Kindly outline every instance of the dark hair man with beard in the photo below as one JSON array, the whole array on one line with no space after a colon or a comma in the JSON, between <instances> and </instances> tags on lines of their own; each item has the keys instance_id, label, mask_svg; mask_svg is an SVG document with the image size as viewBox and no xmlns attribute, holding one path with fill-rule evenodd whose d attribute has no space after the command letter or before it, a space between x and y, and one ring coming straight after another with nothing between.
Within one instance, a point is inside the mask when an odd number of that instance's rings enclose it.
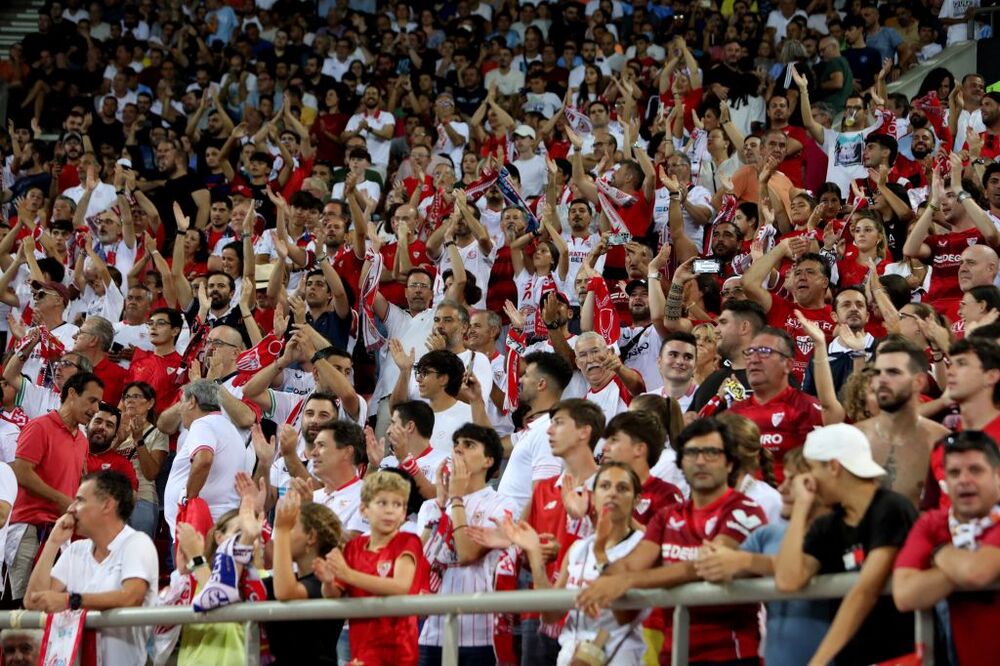
<instances>
[{"instance_id":1,"label":"dark hair man with beard","mask_svg":"<svg viewBox=\"0 0 1000 666\"><path fill-rule=\"evenodd\" d=\"M907 340L890 340L878 347L873 378L880 414L855 424L869 439L874 460L887 471L883 484L905 496L917 505L921 496L934 443L950 432L947 428L918 414L919 397L926 385L929 365L923 350Z\"/></svg>"}]
</instances>

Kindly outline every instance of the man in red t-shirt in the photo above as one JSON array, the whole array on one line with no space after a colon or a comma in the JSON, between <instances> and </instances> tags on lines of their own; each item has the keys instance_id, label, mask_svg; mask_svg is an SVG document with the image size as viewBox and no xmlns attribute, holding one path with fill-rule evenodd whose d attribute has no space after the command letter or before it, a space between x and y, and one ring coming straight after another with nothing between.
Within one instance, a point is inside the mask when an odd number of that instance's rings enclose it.
<instances>
[{"instance_id":1,"label":"man in red t-shirt","mask_svg":"<svg viewBox=\"0 0 1000 666\"><path fill-rule=\"evenodd\" d=\"M766 522L764 511L753 501L729 487L727 481L736 460L736 445L727 428L711 417L694 422L681 432L676 445L684 474L691 487L691 498L684 502L670 505L650 521L644 540L627 556L607 567L599 578L580 592L577 605L592 615L605 608L630 589L672 587L699 580L692 565L704 543L709 542L736 549L751 532ZM734 663L741 659L757 656L759 637L755 606L718 606L694 610L690 612L689 663ZM660 664L669 664L672 645L671 629L667 627L660 657Z\"/></svg>"},{"instance_id":2,"label":"man in red t-shirt","mask_svg":"<svg viewBox=\"0 0 1000 666\"><path fill-rule=\"evenodd\" d=\"M778 166L778 170L787 176L796 188L802 188L804 180L803 148L810 139L806 130L802 127L790 125L788 121L791 111L788 98L782 93L776 93L768 101L767 114L771 129L779 129L786 135L787 139L785 158Z\"/></svg>"},{"instance_id":3,"label":"man in red t-shirt","mask_svg":"<svg viewBox=\"0 0 1000 666\"><path fill-rule=\"evenodd\" d=\"M131 363L125 380L126 384L137 381L144 381L154 388L156 396L155 409L160 415L177 400L178 387L181 383L179 374L185 372L181 367L183 358L176 352L176 341L182 329L182 316L178 311L171 308L158 308L150 313L148 322L149 330L149 342L155 347L153 352L139 349L134 351Z\"/></svg>"},{"instance_id":4,"label":"man in red t-shirt","mask_svg":"<svg viewBox=\"0 0 1000 666\"><path fill-rule=\"evenodd\" d=\"M18 439L15 460L10 464L18 482L18 494L10 518L10 531L8 538L18 544L10 572L14 600L23 598L34 562L35 556L55 522L73 502L80 484L88 448L87 440L80 427L88 423L97 410L103 393L103 386L99 378L90 373L77 373L68 379L62 388L62 401L58 410L31 420L24 426Z\"/></svg>"},{"instance_id":5,"label":"man in red t-shirt","mask_svg":"<svg viewBox=\"0 0 1000 666\"><path fill-rule=\"evenodd\" d=\"M958 277L962 252L972 245L984 242L994 248L1000 243L1000 233L978 206L970 194L960 189L961 184L953 184L947 189L932 182L928 204L907 236L902 249L905 257L919 259L932 265L929 291L923 301L934 305L938 312L952 312L957 310L957 303L963 296ZM936 218L951 230L946 233L932 234L932 226Z\"/></svg>"},{"instance_id":6,"label":"man in red t-shirt","mask_svg":"<svg viewBox=\"0 0 1000 666\"><path fill-rule=\"evenodd\" d=\"M996 591L956 592L957 587L972 591L990 585L1000 577L1000 529L995 509L1000 501L1000 453L994 440L980 432L967 430L949 439L944 447L944 467L952 509L940 508L922 514L912 528L894 563L892 590L896 607L903 611L932 609L940 600L947 599L953 644L962 666L993 665L1000 642L996 636L996 628L1000 622L1000 595Z\"/></svg>"},{"instance_id":7,"label":"man in red t-shirt","mask_svg":"<svg viewBox=\"0 0 1000 666\"><path fill-rule=\"evenodd\" d=\"M138 481L133 464L123 455L113 448L121 419L121 413L118 408L102 401L97 412L86 426L86 431L89 447L86 464L86 473L91 473L107 470L111 470L122 474L129 480L134 491L138 491Z\"/></svg>"},{"instance_id":8,"label":"man in red t-shirt","mask_svg":"<svg viewBox=\"0 0 1000 666\"><path fill-rule=\"evenodd\" d=\"M629 411L614 416L608 423L604 433L605 440L602 462L613 461L628 464L636 474L642 484L642 491L633 514L635 521L646 526L653 517L666 507L683 501L683 493L675 486L650 474L650 470L660 458L667 435L659 418L648 412Z\"/></svg>"},{"instance_id":9,"label":"man in red t-shirt","mask_svg":"<svg viewBox=\"0 0 1000 666\"><path fill-rule=\"evenodd\" d=\"M656 183L655 171L648 155L642 149L635 152L636 160L623 160L609 181L609 192L602 193L597 184L588 176L584 166L582 153L583 139L567 127L567 134L576 149L572 156L573 182L582 197L601 207L603 199L612 209L604 212L610 221L618 218L627 233L637 239L647 236L653 223L653 205ZM625 254L622 246L614 246L608 252L605 263L606 277L620 277L625 267ZM612 197L616 193L621 196L621 203ZM607 274L608 269L612 269L618 273ZM615 223L611 221L612 231L615 231Z\"/></svg>"},{"instance_id":10,"label":"man in red t-shirt","mask_svg":"<svg viewBox=\"0 0 1000 666\"><path fill-rule=\"evenodd\" d=\"M603 411L594 403L581 399L568 399L556 403L550 412L551 421L548 429L549 443L553 454L564 462L563 474L538 481L534 485L531 499L525 511L525 519L540 536L550 582L557 580L563 557L575 541L589 535L592 530L591 520L584 515L589 507L590 492L598 467L594 460L593 452L604 431L605 419ZM538 632L540 619L537 613L522 615L522 649L523 663L554 663L560 649L558 641L547 633ZM572 505L573 515L566 509L567 498Z\"/></svg>"},{"instance_id":11,"label":"man in red t-shirt","mask_svg":"<svg viewBox=\"0 0 1000 666\"><path fill-rule=\"evenodd\" d=\"M765 326L753 339L750 346L744 351L747 362L747 378L753 392L748 399L735 403L731 408L732 412L745 417L757 424L761 434L761 445L773 455L776 479L780 482L784 478L782 461L786 452L803 444L807 435L815 428L823 425L828 415L815 398L789 385L792 363L792 342L787 333L779 329Z\"/></svg>"},{"instance_id":12,"label":"man in red t-shirt","mask_svg":"<svg viewBox=\"0 0 1000 666\"><path fill-rule=\"evenodd\" d=\"M835 327L831 306L825 302L825 296L830 283L830 266L821 255L808 251L809 240L803 237L782 239L773 249L751 265L744 276L742 283L747 297L761 305L768 313L768 324L787 332L793 341L793 373L801 384L813 350L813 342L795 315L795 310L801 311L805 318L817 323L826 337L827 344L833 340ZM778 267L784 259L793 260L793 266L786 279L787 290L791 292L793 300L788 300L767 290L763 285L771 281L772 271Z\"/></svg>"}]
</instances>

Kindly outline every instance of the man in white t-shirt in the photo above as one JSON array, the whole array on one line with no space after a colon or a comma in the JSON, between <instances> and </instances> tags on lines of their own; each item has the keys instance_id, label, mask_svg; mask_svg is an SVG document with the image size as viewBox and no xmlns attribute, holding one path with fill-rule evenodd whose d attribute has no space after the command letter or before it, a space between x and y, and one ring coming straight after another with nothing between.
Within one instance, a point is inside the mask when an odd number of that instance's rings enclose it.
<instances>
[{"instance_id":1,"label":"man in white t-shirt","mask_svg":"<svg viewBox=\"0 0 1000 666\"><path fill-rule=\"evenodd\" d=\"M512 163L518 170L521 187L521 193L527 200L540 196L544 191L548 178L548 172L545 157L537 153L537 137L534 129L527 125L522 124L516 127L513 133L513 138L517 152L517 159Z\"/></svg>"},{"instance_id":2,"label":"man in white t-shirt","mask_svg":"<svg viewBox=\"0 0 1000 666\"><path fill-rule=\"evenodd\" d=\"M383 443L389 445L380 449L377 445L373 448L369 439L369 471L390 468L400 468L407 472L414 480L421 495L425 500L434 498L436 494L435 484L439 467L446 460L450 458L450 453L434 449L430 441L434 431L435 417L434 412L428 404L419 400L412 400L395 405L392 409L391 421ZM385 457L376 458L377 454Z\"/></svg>"},{"instance_id":3,"label":"man in white t-shirt","mask_svg":"<svg viewBox=\"0 0 1000 666\"><path fill-rule=\"evenodd\" d=\"M632 325L622 327L618 344L624 364L639 373L647 390L658 389L662 381L657 364L657 356L662 345L660 329L651 320L649 301L649 288L648 281L643 279L633 279L628 282L625 289L629 299L629 308L632 319ZM654 280L653 288L660 288Z\"/></svg>"},{"instance_id":4,"label":"man in white t-shirt","mask_svg":"<svg viewBox=\"0 0 1000 666\"><path fill-rule=\"evenodd\" d=\"M117 472L106 470L85 476L67 513L59 519L44 546L29 580L25 600L25 608L53 613L69 609L105 610L156 605L159 565L155 546L148 536L125 525L134 507L134 495L129 479ZM147 662L146 646L152 627L136 625L128 627L105 628L98 632L97 647L98 663L126 666L142 666ZM83 539L69 543L74 532ZM55 558L64 546L68 546L56 562Z\"/></svg>"},{"instance_id":5,"label":"man in white t-shirt","mask_svg":"<svg viewBox=\"0 0 1000 666\"><path fill-rule=\"evenodd\" d=\"M256 460L255 452L230 419L220 409L220 385L208 379L199 379L184 386L180 409L182 424L187 430L178 446L176 457L170 470L164 494L164 515L173 536L179 504L197 496L205 501L214 521L227 511L238 507L240 500L234 485L234 478L238 472L252 473Z\"/></svg>"},{"instance_id":6,"label":"man in white t-shirt","mask_svg":"<svg viewBox=\"0 0 1000 666\"><path fill-rule=\"evenodd\" d=\"M437 98L434 108L438 136L437 143L433 146L432 155L445 155L449 158L456 169L460 167L465 146L467 145L470 137L470 129L468 124L462 120L456 111L454 98L448 93L441 93Z\"/></svg>"},{"instance_id":7,"label":"man in white t-shirt","mask_svg":"<svg viewBox=\"0 0 1000 666\"><path fill-rule=\"evenodd\" d=\"M502 46L497 54L497 67L487 73L484 82L487 89L495 87L498 94L506 96L519 94L524 87L525 82L524 75L518 68L512 67L513 54L510 48Z\"/></svg>"},{"instance_id":8,"label":"man in white t-shirt","mask_svg":"<svg viewBox=\"0 0 1000 666\"><path fill-rule=\"evenodd\" d=\"M943 0L938 11L938 19L942 25L947 27L947 39L946 46L950 47L956 43L969 41L970 37L968 33L969 17L970 12L980 6L980 0Z\"/></svg>"},{"instance_id":9,"label":"man in white t-shirt","mask_svg":"<svg viewBox=\"0 0 1000 666\"><path fill-rule=\"evenodd\" d=\"M694 380L697 358L697 341L690 333L677 331L666 336L659 351L657 362L661 380L661 386L647 392L667 398L671 397L677 400L682 412L686 412L690 406L698 386Z\"/></svg>"},{"instance_id":10,"label":"man in white t-shirt","mask_svg":"<svg viewBox=\"0 0 1000 666\"><path fill-rule=\"evenodd\" d=\"M451 245L457 250L459 259L466 272L471 275L480 291L479 301L468 303L475 308L485 308L487 288L498 248L479 219L481 213L478 208L456 196L455 209L451 218L443 223L428 237L426 245L428 256L438 262L436 276L434 280L434 298L438 301L446 296L444 272L454 270ZM467 279L467 283L471 285L473 279Z\"/></svg>"},{"instance_id":11,"label":"man in white t-shirt","mask_svg":"<svg viewBox=\"0 0 1000 666\"><path fill-rule=\"evenodd\" d=\"M395 131L395 118L392 113L381 109L382 101L382 95L378 86L370 85L365 89L362 99L363 110L350 118L340 139L345 143L351 136L360 136L366 139L369 154L375 167L383 171L388 164L389 158L390 143Z\"/></svg>"},{"instance_id":12,"label":"man in white t-shirt","mask_svg":"<svg viewBox=\"0 0 1000 666\"><path fill-rule=\"evenodd\" d=\"M317 432L310 455L314 475L322 482L323 487L312 492L313 501L327 507L336 514L343 528L346 541L369 530L360 510L362 481L358 474L359 466L368 462L364 432L358 424L350 421L338 420L322 425Z\"/></svg>"},{"instance_id":13,"label":"man in white t-shirt","mask_svg":"<svg viewBox=\"0 0 1000 666\"><path fill-rule=\"evenodd\" d=\"M624 376L634 387L643 388L641 377L637 372L623 365L616 351L608 346L605 340L597 333L591 331L582 333L575 339L575 351L577 365L590 387L585 398L600 406L608 421L619 413L627 411L633 395L643 391L628 390Z\"/></svg>"},{"instance_id":14,"label":"man in white t-shirt","mask_svg":"<svg viewBox=\"0 0 1000 666\"><path fill-rule=\"evenodd\" d=\"M414 354L404 352L398 345L398 341L391 340L390 344L396 363L400 368L400 377L390 399L392 405L403 403L410 399L409 390L411 373L415 378L418 388L418 396L432 407L435 419L433 432L430 438L431 445L438 451L449 452L452 434L462 425L474 421L472 405L457 399L467 370L457 355L447 350L436 350L428 352L418 362L414 362ZM480 422L488 423L482 399L476 402L482 407Z\"/></svg>"},{"instance_id":15,"label":"man in white t-shirt","mask_svg":"<svg viewBox=\"0 0 1000 666\"><path fill-rule=\"evenodd\" d=\"M549 442L548 429L551 421L550 410L560 399L573 374L570 365L556 353L536 352L526 356L521 360L524 371L519 381L519 402L529 408L523 418L526 427L510 436L511 448L507 465L498 487L500 494L516 502L518 509L516 515L520 515L530 500L535 483L544 479L559 475L562 471L562 461L553 455Z\"/></svg>"},{"instance_id":16,"label":"man in white t-shirt","mask_svg":"<svg viewBox=\"0 0 1000 666\"><path fill-rule=\"evenodd\" d=\"M72 349L73 339L78 330L77 326L63 320L64 311L69 302L69 293L67 288L59 282L49 281L43 282L31 281L32 294L31 303L33 325L45 325L50 333L66 349ZM30 352L29 356L25 359L22 371L29 381L42 386L52 386L52 377L49 368L49 362L42 358L43 345L37 345Z\"/></svg>"}]
</instances>

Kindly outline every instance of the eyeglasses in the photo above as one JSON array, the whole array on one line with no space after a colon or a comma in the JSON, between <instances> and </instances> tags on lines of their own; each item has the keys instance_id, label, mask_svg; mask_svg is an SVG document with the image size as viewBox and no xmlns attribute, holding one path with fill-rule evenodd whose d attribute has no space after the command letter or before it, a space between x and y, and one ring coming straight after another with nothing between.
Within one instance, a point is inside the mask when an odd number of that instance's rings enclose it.
<instances>
[{"instance_id":1,"label":"eyeglasses","mask_svg":"<svg viewBox=\"0 0 1000 666\"><path fill-rule=\"evenodd\" d=\"M765 359L769 358L774 354L787 358L791 358L791 356L771 347L760 346L758 347L748 347L742 352L745 358L750 359L754 354L759 355L760 358Z\"/></svg>"},{"instance_id":2,"label":"eyeglasses","mask_svg":"<svg viewBox=\"0 0 1000 666\"><path fill-rule=\"evenodd\" d=\"M439 371L427 368L418 368L414 370L415 377L418 379L421 379L429 375L438 376L442 374Z\"/></svg>"},{"instance_id":3,"label":"eyeglasses","mask_svg":"<svg viewBox=\"0 0 1000 666\"><path fill-rule=\"evenodd\" d=\"M150 328L153 328L165 326L170 326L170 321L165 319L157 319L155 320L149 320L146 325Z\"/></svg>"},{"instance_id":4,"label":"eyeglasses","mask_svg":"<svg viewBox=\"0 0 1000 666\"><path fill-rule=\"evenodd\" d=\"M722 448L712 447L685 447L682 452L682 457L692 460L696 460L700 456L704 456L705 460L709 462L714 462L724 457L726 451Z\"/></svg>"},{"instance_id":5,"label":"eyeglasses","mask_svg":"<svg viewBox=\"0 0 1000 666\"><path fill-rule=\"evenodd\" d=\"M127 394L123 396L123 400L143 400L147 399L145 395L141 393L136 394Z\"/></svg>"},{"instance_id":6,"label":"eyeglasses","mask_svg":"<svg viewBox=\"0 0 1000 666\"><path fill-rule=\"evenodd\" d=\"M206 347L217 348L223 346L238 348L238 345L231 343L218 339L210 339L205 342Z\"/></svg>"},{"instance_id":7,"label":"eyeglasses","mask_svg":"<svg viewBox=\"0 0 1000 666\"><path fill-rule=\"evenodd\" d=\"M430 289L431 285L426 283L422 283L418 282L419 283L410 283L407 288L418 289Z\"/></svg>"},{"instance_id":8,"label":"eyeglasses","mask_svg":"<svg viewBox=\"0 0 1000 666\"><path fill-rule=\"evenodd\" d=\"M36 290L32 292L33 297L37 300L41 300L46 296L51 296L53 295L58 296L57 292L42 290Z\"/></svg>"},{"instance_id":9,"label":"eyeglasses","mask_svg":"<svg viewBox=\"0 0 1000 666\"><path fill-rule=\"evenodd\" d=\"M79 370L80 369L80 365L71 361L65 360L61 360L53 363L53 367L58 370L66 367L71 366Z\"/></svg>"}]
</instances>

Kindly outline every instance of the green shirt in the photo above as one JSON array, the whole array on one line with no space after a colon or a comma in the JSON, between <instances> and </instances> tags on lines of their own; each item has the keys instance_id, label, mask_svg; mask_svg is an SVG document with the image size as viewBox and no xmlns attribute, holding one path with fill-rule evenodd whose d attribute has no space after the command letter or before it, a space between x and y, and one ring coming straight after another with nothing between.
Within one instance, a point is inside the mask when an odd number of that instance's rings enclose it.
<instances>
[{"instance_id":1,"label":"green shirt","mask_svg":"<svg viewBox=\"0 0 1000 666\"><path fill-rule=\"evenodd\" d=\"M834 73L842 72L844 81L843 86L838 90L833 91L820 89L817 93L817 101L824 101L832 106L835 114L843 112L848 97L853 93L854 83L850 66L845 58L839 56L824 63L819 73L818 80L819 86L831 79Z\"/></svg>"}]
</instances>

